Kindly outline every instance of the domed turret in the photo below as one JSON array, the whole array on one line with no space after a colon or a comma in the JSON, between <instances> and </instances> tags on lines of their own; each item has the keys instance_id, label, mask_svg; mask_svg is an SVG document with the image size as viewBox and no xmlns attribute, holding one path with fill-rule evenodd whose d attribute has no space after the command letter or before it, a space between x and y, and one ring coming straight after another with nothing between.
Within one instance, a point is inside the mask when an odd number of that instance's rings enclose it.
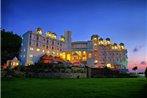
<instances>
[{"instance_id":1,"label":"domed turret","mask_svg":"<svg viewBox=\"0 0 147 98\"><path fill-rule=\"evenodd\" d=\"M92 35L91 38L91 40L95 40L94 41L98 40L98 37L100 36L96 35Z\"/></svg>"},{"instance_id":2,"label":"domed turret","mask_svg":"<svg viewBox=\"0 0 147 98\"><path fill-rule=\"evenodd\" d=\"M101 39L100 37L99 41L103 41L102 37Z\"/></svg>"},{"instance_id":3,"label":"domed turret","mask_svg":"<svg viewBox=\"0 0 147 98\"><path fill-rule=\"evenodd\" d=\"M110 41L110 38L106 38L106 41Z\"/></svg>"},{"instance_id":4,"label":"domed turret","mask_svg":"<svg viewBox=\"0 0 147 98\"><path fill-rule=\"evenodd\" d=\"M41 29L43 28L37 28L37 33L41 35L42 35L43 30Z\"/></svg>"},{"instance_id":5,"label":"domed turret","mask_svg":"<svg viewBox=\"0 0 147 98\"><path fill-rule=\"evenodd\" d=\"M123 46L124 46L124 43L121 43L118 45Z\"/></svg>"},{"instance_id":6,"label":"domed turret","mask_svg":"<svg viewBox=\"0 0 147 98\"><path fill-rule=\"evenodd\" d=\"M114 42L114 46L117 46L116 42L115 44Z\"/></svg>"}]
</instances>

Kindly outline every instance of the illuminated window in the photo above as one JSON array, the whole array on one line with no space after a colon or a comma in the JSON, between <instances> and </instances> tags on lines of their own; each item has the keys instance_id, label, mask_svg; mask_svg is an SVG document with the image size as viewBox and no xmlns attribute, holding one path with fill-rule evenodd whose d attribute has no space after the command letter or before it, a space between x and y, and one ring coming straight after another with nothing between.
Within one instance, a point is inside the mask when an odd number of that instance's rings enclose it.
<instances>
[{"instance_id":1,"label":"illuminated window","mask_svg":"<svg viewBox=\"0 0 147 98\"><path fill-rule=\"evenodd\" d=\"M30 50L33 50L32 46L31 48L30 46Z\"/></svg>"},{"instance_id":2,"label":"illuminated window","mask_svg":"<svg viewBox=\"0 0 147 98\"><path fill-rule=\"evenodd\" d=\"M65 53L64 51L61 57L64 59L65 59Z\"/></svg>"},{"instance_id":3,"label":"illuminated window","mask_svg":"<svg viewBox=\"0 0 147 98\"><path fill-rule=\"evenodd\" d=\"M44 52L44 50L41 51Z\"/></svg>"},{"instance_id":4,"label":"illuminated window","mask_svg":"<svg viewBox=\"0 0 147 98\"><path fill-rule=\"evenodd\" d=\"M89 53L88 56L88 58L92 58L92 53Z\"/></svg>"},{"instance_id":5,"label":"illuminated window","mask_svg":"<svg viewBox=\"0 0 147 98\"><path fill-rule=\"evenodd\" d=\"M114 49L118 49L116 45L114 48Z\"/></svg>"},{"instance_id":6,"label":"illuminated window","mask_svg":"<svg viewBox=\"0 0 147 98\"><path fill-rule=\"evenodd\" d=\"M18 61L17 63L16 61L16 65L19 65Z\"/></svg>"},{"instance_id":7,"label":"illuminated window","mask_svg":"<svg viewBox=\"0 0 147 98\"><path fill-rule=\"evenodd\" d=\"M83 56L82 58L85 62L87 60L86 56Z\"/></svg>"},{"instance_id":8,"label":"illuminated window","mask_svg":"<svg viewBox=\"0 0 147 98\"><path fill-rule=\"evenodd\" d=\"M17 64L14 62L11 64L14 66Z\"/></svg>"},{"instance_id":9,"label":"illuminated window","mask_svg":"<svg viewBox=\"0 0 147 98\"><path fill-rule=\"evenodd\" d=\"M30 53L30 57L33 57L32 53L31 55Z\"/></svg>"},{"instance_id":10,"label":"illuminated window","mask_svg":"<svg viewBox=\"0 0 147 98\"><path fill-rule=\"evenodd\" d=\"M93 40L97 40L96 36L95 38L94 36Z\"/></svg>"},{"instance_id":11,"label":"illuminated window","mask_svg":"<svg viewBox=\"0 0 147 98\"><path fill-rule=\"evenodd\" d=\"M50 51L47 51L47 53L50 53Z\"/></svg>"},{"instance_id":12,"label":"illuminated window","mask_svg":"<svg viewBox=\"0 0 147 98\"><path fill-rule=\"evenodd\" d=\"M86 51L83 51L83 54L86 54Z\"/></svg>"},{"instance_id":13,"label":"illuminated window","mask_svg":"<svg viewBox=\"0 0 147 98\"><path fill-rule=\"evenodd\" d=\"M98 45L96 44L95 42L94 46Z\"/></svg>"},{"instance_id":14,"label":"illuminated window","mask_svg":"<svg viewBox=\"0 0 147 98\"><path fill-rule=\"evenodd\" d=\"M24 51L26 51L25 48Z\"/></svg>"},{"instance_id":15,"label":"illuminated window","mask_svg":"<svg viewBox=\"0 0 147 98\"><path fill-rule=\"evenodd\" d=\"M122 49L124 49L124 46L121 46Z\"/></svg>"},{"instance_id":16,"label":"illuminated window","mask_svg":"<svg viewBox=\"0 0 147 98\"><path fill-rule=\"evenodd\" d=\"M60 53L60 56L62 56L62 53Z\"/></svg>"},{"instance_id":17,"label":"illuminated window","mask_svg":"<svg viewBox=\"0 0 147 98\"><path fill-rule=\"evenodd\" d=\"M97 64L98 62L98 60L94 60L94 64Z\"/></svg>"},{"instance_id":18,"label":"illuminated window","mask_svg":"<svg viewBox=\"0 0 147 98\"><path fill-rule=\"evenodd\" d=\"M38 49L37 47L37 51L40 51L39 47Z\"/></svg>"},{"instance_id":19,"label":"illuminated window","mask_svg":"<svg viewBox=\"0 0 147 98\"><path fill-rule=\"evenodd\" d=\"M67 60L70 60L71 59L70 54L67 54Z\"/></svg>"},{"instance_id":20,"label":"illuminated window","mask_svg":"<svg viewBox=\"0 0 147 98\"><path fill-rule=\"evenodd\" d=\"M25 57L25 55L22 56Z\"/></svg>"},{"instance_id":21,"label":"illuminated window","mask_svg":"<svg viewBox=\"0 0 147 98\"><path fill-rule=\"evenodd\" d=\"M111 64L108 63L107 66L109 68L111 68Z\"/></svg>"}]
</instances>

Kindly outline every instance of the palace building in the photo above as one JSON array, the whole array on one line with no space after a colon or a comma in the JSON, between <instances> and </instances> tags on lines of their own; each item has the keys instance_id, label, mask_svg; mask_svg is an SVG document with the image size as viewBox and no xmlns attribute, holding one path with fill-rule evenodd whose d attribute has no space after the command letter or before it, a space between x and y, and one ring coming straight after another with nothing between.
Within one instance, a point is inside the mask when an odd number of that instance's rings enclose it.
<instances>
[{"instance_id":1,"label":"palace building","mask_svg":"<svg viewBox=\"0 0 147 98\"><path fill-rule=\"evenodd\" d=\"M80 41L72 42L72 32L70 31L66 31L64 32L64 36L60 36L60 37L58 40L56 33L48 32L46 32L46 36L43 36L42 33L43 32L41 28L38 28L36 32L29 31L25 33L22 37L23 38L22 43L20 54L20 61L22 65L29 65L35 63L36 61L37 63L40 58L41 57L46 54L46 55L55 57L59 57L66 61L70 61L73 65L77 66L81 66L82 65L97 68L105 67L106 66L110 68L119 69L126 69L128 63L127 50L125 47L126 46L122 43L119 44L113 43L112 44L110 38L103 39L101 38L97 35L92 35L89 41Z\"/></svg>"}]
</instances>

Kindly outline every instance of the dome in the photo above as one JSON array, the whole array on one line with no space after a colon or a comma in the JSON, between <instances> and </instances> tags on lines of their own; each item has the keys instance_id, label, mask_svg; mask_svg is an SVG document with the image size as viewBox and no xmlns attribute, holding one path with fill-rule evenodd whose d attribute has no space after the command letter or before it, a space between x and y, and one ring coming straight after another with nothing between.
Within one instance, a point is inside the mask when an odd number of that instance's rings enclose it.
<instances>
[{"instance_id":1,"label":"dome","mask_svg":"<svg viewBox=\"0 0 147 98\"><path fill-rule=\"evenodd\" d=\"M110 41L110 38L106 38L107 41Z\"/></svg>"},{"instance_id":2,"label":"dome","mask_svg":"<svg viewBox=\"0 0 147 98\"><path fill-rule=\"evenodd\" d=\"M104 39L102 38L98 39L102 41Z\"/></svg>"},{"instance_id":3,"label":"dome","mask_svg":"<svg viewBox=\"0 0 147 98\"><path fill-rule=\"evenodd\" d=\"M120 43L119 45L124 46L124 43Z\"/></svg>"},{"instance_id":4,"label":"dome","mask_svg":"<svg viewBox=\"0 0 147 98\"><path fill-rule=\"evenodd\" d=\"M116 45L118 44L114 43L115 46L118 46Z\"/></svg>"}]
</instances>

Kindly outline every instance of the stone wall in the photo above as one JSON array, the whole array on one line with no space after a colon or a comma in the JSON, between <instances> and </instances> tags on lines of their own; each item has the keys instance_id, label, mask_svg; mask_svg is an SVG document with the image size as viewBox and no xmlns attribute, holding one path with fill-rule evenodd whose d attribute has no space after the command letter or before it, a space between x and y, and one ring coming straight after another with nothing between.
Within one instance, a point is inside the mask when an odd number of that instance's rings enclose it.
<instances>
[{"instance_id":1,"label":"stone wall","mask_svg":"<svg viewBox=\"0 0 147 98\"><path fill-rule=\"evenodd\" d=\"M28 73L29 78L30 77L34 77L47 78L87 78L87 74L85 73Z\"/></svg>"}]
</instances>

